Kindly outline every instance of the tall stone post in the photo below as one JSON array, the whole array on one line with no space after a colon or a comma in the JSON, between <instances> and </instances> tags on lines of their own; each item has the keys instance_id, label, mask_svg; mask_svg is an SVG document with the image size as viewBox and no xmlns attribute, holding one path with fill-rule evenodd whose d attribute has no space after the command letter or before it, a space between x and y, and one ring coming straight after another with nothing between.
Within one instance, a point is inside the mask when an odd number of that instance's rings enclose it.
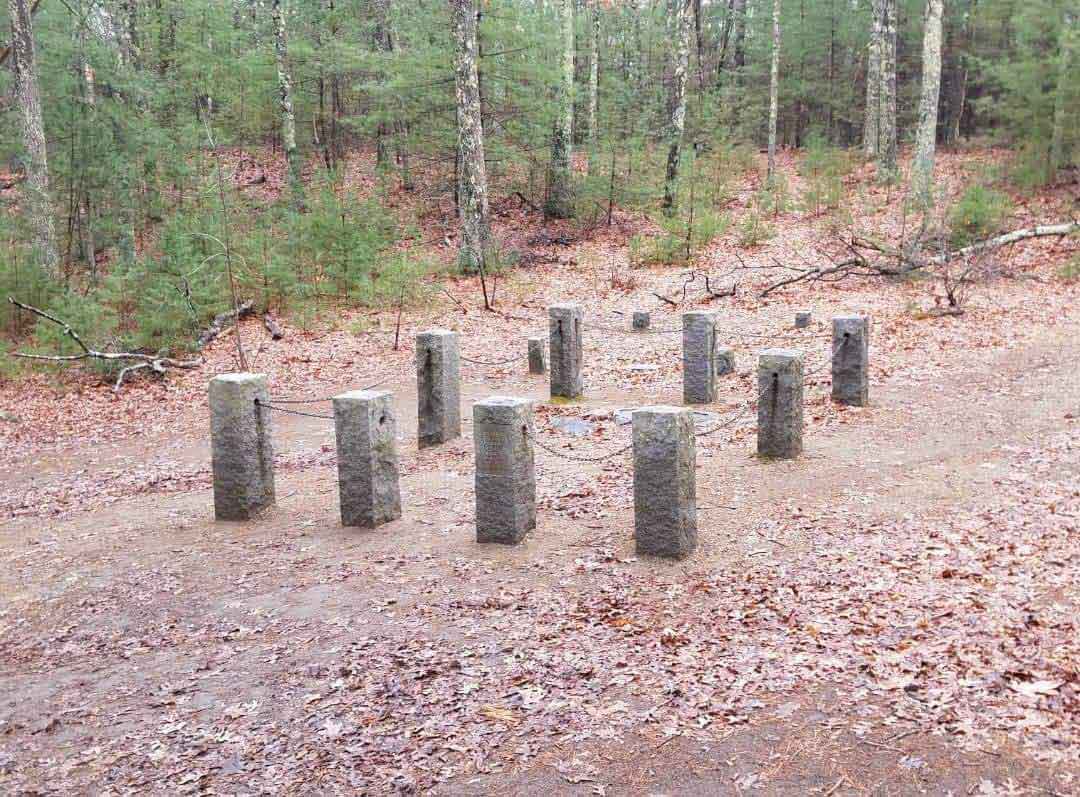
<instances>
[{"instance_id":1,"label":"tall stone post","mask_svg":"<svg viewBox=\"0 0 1080 797\"><path fill-rule=\"evenodd\" d=\"M387 391L353 391L333 397L333 406L335 422L341 519L344 526L375 528L402 516L396 441L397 426L392 404L392 394Z\"/></svg>"},{"instance_id":2,"label":"tall stone post","mask_svg":"<svg viewBox=\"0 0 1080 797\"><path fill-rule=\"evenodd\" d=\"M211 442L215 515L218 520L247 520L259 511L274 504L275 494L270 416L267 378L264 374L236 373L214 377L209 384L209 401L211 417Z\"/></svg>"},{"instance_id":3,"label":"tall stone post","mask_svg":"<svg viewBox=\"0 0 1080 797\"><path fill-rule=\"evenodd\" d=\"M632 329L635 331L648 331L651 325L651 317L649 312L643 311L634 311L632 315Z\"/></svg>"},{"instance_id":4,"label":"tall stone post","mask_svg":"<svg viewBox=\"0 0 1080 797\"><path fill-rule=\"evenodd\" d=\"M418 393L418 445L421 449L442 444L461 435L460 386L460 360L457 333L445 330L436 329L419 333L416 338L416 358Z\"/></svg>"},{"instance_id":5,"label":"tall stone post","mask_svg":"<svg viewBox=\"0 0 1080 797\"><path fill-rule=\"evenodd\" d=\"M572 399L580 397L583 392L582 365L582 331L583 315L581 305L571 304L561 304L549 307L550 367L550 393L553 398L559 397Z\"/></svg>"},{"instance_id":6,"label":"tall stone post","mask_svg":"<svg viewBox=\"0 0 1080 797\"><path fill-rule=\"evenodd\" d=\"M637 553L673 558L684 558L695 550L697 543L695 466L696 462L695 427L691 411L679 407L653 406L634 411L632 415L633 430L635 531Z\"/></svg>"},{"instance_id":7,"label":"tall stone post","mask_svg":"<svg viewBox=\"0 0 1080 797\"><path fill-rule=\"evenodd\" d=\"M833 354L832 359L832 399L838 403L855 406L864 406L868 405L869 357L869 317L852 315L834 317L832 321L833 332L832 337Z\"/></svg>"},{"instance_id":8,"label":"tall stone post","mask_svg":"<svg viewBox=\"0 0 1080 797\"><path fill-rule=\"evenodd\" d=\"M716 347L715 314L707 312L689 312L683 314L683 366L684 400L685 404L705 404L714 402L716 398Z\"/></svg>"},{"instance_id":9,"label":"tall stone post","mask_svg":"<svg viewBox=\"0 0 1080 797\"><path fill-rule=\"evenodd\" d=\"M547 349L548 341L541 337L530 337L528 340L528 351L529 373L535 375L542 375L547 373Z\"/></svg>"},{"instance_id":10,"label":"tall stone post","mask_svg":"<svg viewBox=\"0 0 1080 797\"><path fill-rule=\"evenodd\" d=\"M770 349L761 352L759 356L758 387L758 417L757 450L759 455L770 458L795 459L802 451L803 417L803 355L800 351L784 349Z\"/></svg>"},{"instance_id":11,"label":"tall stone post","mask_svg":"<svg viewBox=\"0 0 1080 797\"><path fill-rule=\"evenodd\" d=\"M517 544L536 524L536 493L533 442L533 406L530 400L518 398L492 397L473 405L475 456L475 481L477 542L485 543Z\"/></svg>"}]
</instances>

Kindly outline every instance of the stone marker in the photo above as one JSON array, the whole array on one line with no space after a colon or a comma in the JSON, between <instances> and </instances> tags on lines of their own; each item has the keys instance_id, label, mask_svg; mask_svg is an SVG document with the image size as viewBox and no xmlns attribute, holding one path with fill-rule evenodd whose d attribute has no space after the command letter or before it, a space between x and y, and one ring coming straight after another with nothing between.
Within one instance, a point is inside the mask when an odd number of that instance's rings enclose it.
<instances>
[{"instance_id":1,"label":"stone marker","mask_svg":"<svg viewBox=\"0 0 1080 797\"><path fill-rule=\"evenodd\" d=\"M573 399L581 396L583 392L582 369L582 329L583 315L581 305L571 304L549 306L550 369L550 396Z\"/></svg>"},{"instance_id":2,"label":"stone marker","mask_svg":"<svg viewBox=\"0 0 1080 797\"><path fill-rule=\"evenodd\" d=\"M679 407L655 406L635 410L632 416L633 430L635 537L636 553L673 558L684 558L694 551L697 544L695 467L696 461L694 425L691 411Z\"/></svg>"},{"instance_id":3,"label":"stone marker","mask_svg":"<svg viewBox=\"0 0 1080 797\"><path fill-rule=\"evenodd\" d=\"M770 349L761 352L759 356L758 389L758 416L757 449L759 455L770 458L793 459L802 453L803 409L803 355L801 351L785 349Z\"/></svg>"},{"instance_id":4,"label":"stone marker","mask_svg":"<svg viewBox=\"0 0 1080 797\"><path fill-rule=\"evenodd\" d=\"M436 329L419 333L416 338L416 357L418 392L418 447L422 449L446 442L461 435L460 390L460 362L457 333L445 330Z\"/></svg>"},{"instance_id":5,"label":"stone marker","mask_svg":"<svg viewBox=\"0 0 1080 797\"><path fill-rule=\"evenodd\" d=\"M542 375L547 373L547 341L541 337L532 337L528 339L528 350L529 372L531 374Z\"/></svg>"},{"instance_id":6,"label":"stone marker","mask_svg":"<svg viewBox=\"0 0 1080 797\"><path fill-rule=\"evenodd\" d=\"M807 328L811 325L812 319L812 312L808 310L797 311L795 315L795 328L801 329L803 328Z\"/></svg>"},{"instance_id":7,"label":"stone marker","mask_svg":"<svg viewBox=\"0 0 1080 797\"><path fill-rule=\"evenodd\" d=\"M375 528L402 516L396 441L397 426L392 405L392 394L387 391L365 391L347 392L333 398L336 438L341 519L344 526Z\"/></svg>"},{"instance_id":8,"label":"stone marker","mask_svg":"<svg viewBox=\"0 0 1080 797\"><path fill-rule=\"evenodd\" d=\"M869 317L853 315L834 317L832 321L833 328L832 341L833 348L832 367L832 399L838 403L856 406L866 406L868 402L868 369Z\"/></svg>"},{"instance_id":9,"label":"stone marker","mask_svg":"<svg viewBox=\"0 0 1080 797\"><path fill-rule=\"evenodd\" d=\"M684 400L685 404L701 404L712 403L716 398L716 386L715 382L716 368L716 347L715 318L714 313L694 311L683 314L683 366Z\"/></svg>"},{"instance_id":10,"label":"stone marker","mask_svg":"<svg viewBox=\"0 0 1080 797\"><path fill-rule=\"evenodd\" d=\"M536 524L536 494L533 443L533 406L530 400L518 398L491 397L473 405L475 457L475 479L477 543L517 544Z\"/></svg>"},{"instance_id":11,"label":"stone marker","mask_svg":"<svg viewBox=\"0 0 1080 797\"><path fill-rule=\"evenodd\" d=\"M735 372L735 353L733 349L729 348L720 348L716 350L715 363L715 372L717 376L726 375Z\"/></svg>"},{"instance_id":12,"label":"stone marker","mask_svg":"<svg viewBox=\"0 0 1080 797\"><path fill-rule=\"evenodd\" d=\"M214 377L209 383L209 395L215 516L220 520L246 520L262 509L274 504L275 494L270 416L270 408L255 403L269 403L267 379L263 374L235 373Z\"/></svg>"},{"instance_id":13,"label":"stone marker","mask_svg":"<svg viewBox=\"0 0 1080 797\"><path fill-rule=\"evenodd\" d=\"M647 330L650 328L651 322L650 314L648 312L638 311L634 311L632 317L632 330L639 331Z\"/></svg>"}]
</instances>

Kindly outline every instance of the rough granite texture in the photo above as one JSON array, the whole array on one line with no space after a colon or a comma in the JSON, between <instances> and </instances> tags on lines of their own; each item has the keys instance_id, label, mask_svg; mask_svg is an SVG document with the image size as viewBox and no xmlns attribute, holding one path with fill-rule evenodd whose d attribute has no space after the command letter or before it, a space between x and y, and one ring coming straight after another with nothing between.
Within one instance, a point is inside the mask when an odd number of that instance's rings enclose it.
<instances>
[{"instance_id":1,"label":"rough granite texture","mask_svg":"<svg viewBox=\"0 0 1080 797\"><path fill-rule=\"evenodd\" d=\"M707 312L691 312L683 314L683 364L684 404L706 404L716 401L716 347L715 314Z\"/></svg>"},{"instance_id":2,"label":"rough granite texture","mask_svg":"<svg viewBox=\"0 0 1080 797\"><path fill-rule=\"evenodd\" d=\"M582 335L583 313L580 305L571 304L549 306L550 372L550 396L570 399L579 398L583 393L582 364Z\"/></svg>"},{"instance_id":3,"label":"rough granite texture","mask_svg":"<svg viewBox=\"0 0 1080 797\"><path fill-rule=\"evenodd\" d=\"M716 350L715 363L715 375L721 376L735 372L735 353L733 349L729 348L719 348Z\"/></svg>"},{"instance_id":4,"label":"rough granite texture","mask_svg":"<svg viewBox=\"0 0 1080 797\"><path fill-rule=\"evenodd\" d=\"M502 397L492 397L474 404L473 409L475 453L475 479L477 543L518 544L536 525L536 491L533 444L533 403L527 399Z\"/></svg>"},{"instance_id":5,"label":"rough granite texture","mask_svg":"<svg viewBox=\"0 0 1080 797\"><path fill-rule=\"evenodd\" d=\"M656 406L638 409L632 414L633 432L635 528L636 552L642 554L672 558L683 558L691 554L697 547L695 457L695 427L691 411L677 407Z\"/></svg>"},{"instance_id":6,"label":"rough granite texture","mask_svg":"<svg viewBox=\"0 0 1080 797\"><path fill-rule=\"evenodd\" d=\"M634 311L632 317L632 329L638 331L649 330L651 323L650 312L638 311Z\"/></svg>"},{"instance_id":7,"label":"rough granite texture","mask_svg":"<svg viewBox=\"0 0 1080 797\"><path fill-rule=\"evenodd\" d=\"M868 316L835 316L832 321L832 342L834 353L832 360L832 399L838 403L855 406L866 406L869 401L868 395L869 369L869 342L870 324Z\"/></svg>"},{"instance_id":8,"label":"rough granite texture","mask_svg":"<svg viewBox=\"0 0 1080 797\"><path fill-rule=\"evenodd\" d=\"M460 386L460 361L457 332L436 329L419 333L416 338L416 356L418 395L418 447L422 449L442 444L461 435Z\"/></svg>"},{"instance_id":9,"label":"rough granite texture","mask_svg":"<svg viewBox=\"0 0 1080 797\"><path fill-rule=\"evenodd\" d=\"M401 517L398 458L396 446L397 426L392 404L392 394L387 391L354 391L334 397L333 406L335 420L341 519L344 526L374 528Z\"/></svg>"},{"instance_id":10,"label":"rough granite texture","mask_svg":"<svg viewBox=\"0 0 1080 797\"><path fill-rule=\"evenodd\" d=\"M759 455L770 458L789 459L798 457L802 451L803 419L803 355L800 351L784 349L770 349L761 352L759 356L758 387L758 419L757 450Z\"/></svg>"},{"instance_id":11,"label":"rough granite texture","mask_svg":"<svg viewBox=\"0 0 1080 797\"><path fill-rule=\"evenodd\" d=\"M267 379L263 374L237 373L214 377L209 384L209 402L211 417L211 440L215 517L220 520L246 520L262 509L274 504L275 494L270 416L270 409L256 405L256 401L269 402Z\"/></svg>"},{"instance_id":12,"label":"rough granite texture","mask_svg":"<svg viewBox=\"0 0 1080 797\"><path fill-rule=\"evenodd\" d=\"M528 351L529 373L536 375L542 375L547 373L547 347L548 343L543 337L532 337L528 339Z\"/></svg>"},{"instance_id":13,"label":"rough granite texture","mask_svg":"<svg viewBox=\"0 0 1080 797\"><path fill-rule=\"evenodd\" d=\"M795 315L795 328L807 328L811 325L812 319L812 312L807 310L805 311L798 311Z\"/></svg>"}]
</instances>

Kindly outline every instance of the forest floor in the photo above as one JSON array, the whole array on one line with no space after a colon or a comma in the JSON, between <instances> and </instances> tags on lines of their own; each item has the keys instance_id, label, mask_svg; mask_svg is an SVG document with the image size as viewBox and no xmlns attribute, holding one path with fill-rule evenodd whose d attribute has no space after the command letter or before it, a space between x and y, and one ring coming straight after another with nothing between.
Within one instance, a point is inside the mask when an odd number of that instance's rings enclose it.
<instances>
[{"instance_id":1,"label":"forest floor","mask_svg":"<svg viewBox=\"0 0 1080 797\"><path fill-rule=\"evenodd\" d=\"M680 269L627 269L625 235L642 224L622 214L614 227L582 240L538 244L539 256L499 281L496 314L483 311L475 279L447 280L445 294L403 313L400 347L393 349L396 312L349 312L332 326L271 341L254 318L238 330L251 358L280 398L322 397L377 382L394 393L399 423L404 518L372 532L340 527L331 422L324 419L274 414L278 504L252 523L213 521L205 387L210 375L235 370L235 336L218 339L200 370L130 383L117 397L93 375L31 376L1 387L0 467L0 787L6 793L386 793L394 790L462 794L1073 794L1080 790L1080 285L1059 276L1077 243L1043 238L997 252L999 276L972 292L962 316L933 316L933 285L912 280L803 285L759 299L766 272L749 274L736 296L710 300L697 290L674 308L654 297L681 291ZM479 546L474 542L470 403L492 394L536 397L538 434L546 446L579 457L614 452L630 439L615 410L682 399L679 314L688 309L715 309L738 360L709 413L733 423L697 442L700 546L678 564L634 556L631 464L627 454L585 465L537 448L538 527L520 547ZM806 454L794 462L762 462L753 455L755 352L774 345L803 349L807 358ZM463 364L464 436L437 449L416 450L414 333L434 325L459 330L463 356L502 365ZM546 306L572 300L586 306L585 399L548 404L546 379L526 375L525 338L546 333ZM829 318L843 311L871 314L871 407L846 409L828 401ZM749 264L820 256L832 237L827 220L791 212L777 222L777 236L741 256ZM873 187L855 222L895 238L898 200ZM1050 194L1025 201L1014 226L1060 219L1075 199ZM726 271L738 246L731 234L716 241L701 267ZM963 185L965 165L987 154L944 156L942 183ZM656 334L630 334L628 313L651 309ZM811 329L792 329L794 311L813 310ZM539 222L508 218L501 225L537 230Z\"/></svg>"}]
</instances>

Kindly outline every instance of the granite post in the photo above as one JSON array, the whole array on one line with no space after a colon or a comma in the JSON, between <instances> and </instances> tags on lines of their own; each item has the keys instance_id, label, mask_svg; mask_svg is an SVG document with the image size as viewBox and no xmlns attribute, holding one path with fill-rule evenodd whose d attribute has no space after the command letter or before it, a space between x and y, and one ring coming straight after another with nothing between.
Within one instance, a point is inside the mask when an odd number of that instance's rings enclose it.
<instances>
[{"instance_id":1,"label":"granite post","mask_svg":"<svg viewBox=\"0 0 1080 797\"><path fill-rule=\"evenodd\" d=\"M333 407L335 422L341 519L344 526L375 528L402 516L396 441L397 426L392 404L392 394L387 391L353 391L333 397Z\"/></svg>"},{"instance_id":2,"label":"granite post","mask_svg":"<svg viewBox=\"0 0 1080 797\"><path fill-rule=\"evenodd\" d=\"M868 387L869 369L868 365L869 329L869 318L864 316L835 316L832 321L832 343L833 347L832 366L832 399L838 403L855 406L866 406L868 402Z\"/></svg>"},{"instance_id":3,"label":"granite post","mask_svg":"<svg viewBox=\"0 0 1080 797\"><path fill-rule=\"evenodd\" d=\"M530 400L518 398L491 397L473 405L475 456L475 479L477 543L518 544L536 525L536 492L533 445L533 406Z\"/></svg>"},{"instance_id":4,"label":"granite post","mask_svg":"<svg viewBox=\"0 0 1080 797\"><path fill-rule=\"evenodd\" d=\"M421 449L442 444L461 435L460 388L460 360L457 333L445 330L436 329L419 333L416 338L416 358L418 393L418 445Z\"/></svg>"},{"instance_id":5,"label":"granite post","mask_svg":"<svg viewBox=\"0 0 1080 797\"><path fill-rule=\"evenodd\" d=\"M695 550L697 543L695 459L695 427L691 411L679 407L653 406L634 411L632 417L633 433L635 531L636 551L640 554L683 559Z\"/></svg>"},{"instance_id":6,"label":"granite post","mask_svg":"<svg viewBox=\"0 0 1080 797\"><path fill-rule=\"evenodd\" d=\"M579 398L583 392L582 367L582 331L583 315L581 305L571 304L562 304L549 307L550 369L550 393L553 398L558 397L572 399Z\"/></svg>"},{"instance_id":7,"label":"granite post","mask_svg":"<svg viewBox=\"0 0 1080 797\"><path fill-rule=\"evenodd\" d=\"M209 402L211 417L211 442L215 515L218 520L247 520L263 508L273 505L275 497L270 415L267 379L263 374L235 373L214 377L209 383Z\"/></svg>"},{"instance_id":8,"label":"granite post","mask_svg":"<svg viewBox=\"0 0 1080 797\"><path fill-rule=\"evenodd\" d=\"M683 366L684 400L685 404L711 404L716 398L716 344L715 317L714 313L694 311L683 314Z\"/></svg>"},{"instance_id":9,"label":"granite post","mask_svg":"<svg viewBox=\"0 0 1080 797\"><path fill-rule=\"evenodd\" d=\"M757 449L759 455L770 458L795 459L802 451L803 417L803 355L800 351L784 349L770 349L761 352L759 356L758 387L758 416Z\"/></svg>"},{"instance_id":10,"label":"granite post","mask_svg":"<svg viewBox=\"0 0 1080 797\"><path fill-rule=\"evenodd\" d=\"M547 341L541 337L532 337L528 339L528 351L529 373L536 375L542 375L547 373Z\"/></svg>"}]
</instances>

